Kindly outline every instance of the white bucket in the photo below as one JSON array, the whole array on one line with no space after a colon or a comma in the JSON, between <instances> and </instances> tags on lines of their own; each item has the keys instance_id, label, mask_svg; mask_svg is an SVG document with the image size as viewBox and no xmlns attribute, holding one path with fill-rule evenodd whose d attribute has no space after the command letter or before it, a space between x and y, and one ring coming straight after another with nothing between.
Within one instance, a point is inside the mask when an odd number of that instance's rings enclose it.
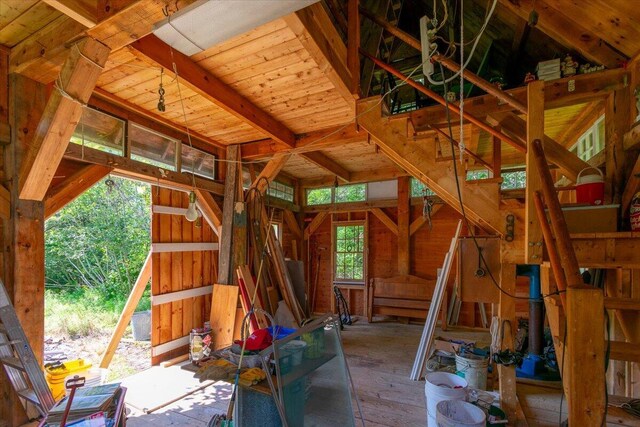
<instances>
[{"instance_id":1,"label":"white bucket","mask_svg":"<svg viewBox=\"0 0 640 427\"><path fill-rule=\"evenodd\" d=\"M457 375L463 378L467 381L469 388L484 390L486 391L488 367L488 358L467 353L463 355L456 355L456 370Z\"/></svg>"},{"instance_id":2,"label":"white bucket","mask_svg":"<svg viewBox=\"0 0 640 427\"><path fill-rule=\"evenodd\" d=\"M484 427L485 425L486 416L483 410L470 403L458 400L447 400L437 403L437 427L461 427L465 426L474 427Z\"/></svg>"},{"instance_id":3,"label":"white bucket","mask_svg":"<svg viewBox=\"0 0 640 427\"><path fill-rule=\"evenodd\" d=\"M425 392L428 421L428 427L437 427L436 420L436 407L439 402L445 400L465 400L467 392L467 381L459 376L450 373L442 372L431 372L426 377Z\"/></svg>"}]
</instances>

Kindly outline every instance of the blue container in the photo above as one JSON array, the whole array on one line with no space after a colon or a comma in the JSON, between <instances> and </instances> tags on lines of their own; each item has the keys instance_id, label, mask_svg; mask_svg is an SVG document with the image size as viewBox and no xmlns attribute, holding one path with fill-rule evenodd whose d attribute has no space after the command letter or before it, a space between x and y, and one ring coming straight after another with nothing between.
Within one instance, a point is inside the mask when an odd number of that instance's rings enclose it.
<instances>
[{"instance_id":1,"label":"blue container","mask_svg":"<svg viewBox=\"0 0 640 427\"><path fill-rule=\"evenodd\" d=\"M292 328L287 328L279 326L276 325L275 328L277 332L277 336L274 338L277 340L283 339L283 338L296 332L296 329ZM273 339L274 335L274 326L270 326L267 328Z\"/></svg>"}]
</instances>

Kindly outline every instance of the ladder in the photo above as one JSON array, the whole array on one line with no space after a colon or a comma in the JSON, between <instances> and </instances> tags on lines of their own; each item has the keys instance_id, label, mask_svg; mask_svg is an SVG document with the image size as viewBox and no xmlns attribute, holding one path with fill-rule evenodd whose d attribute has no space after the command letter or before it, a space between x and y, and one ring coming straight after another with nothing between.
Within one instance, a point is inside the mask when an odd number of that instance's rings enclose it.
<instances>
[{"instance_id":1,"label":"ladder","mask_svg":"<svg viewBox=\"0 0 640 427\"><path fill-rule=\"evenodd\" d=\"M32 404L41 416L45 416L55 403L41 368L29 343L9 298L4 284L0 279L0 362L4 367L13 388L20 398L28 414L33 411Z\"/></svg>"}]
</instances>

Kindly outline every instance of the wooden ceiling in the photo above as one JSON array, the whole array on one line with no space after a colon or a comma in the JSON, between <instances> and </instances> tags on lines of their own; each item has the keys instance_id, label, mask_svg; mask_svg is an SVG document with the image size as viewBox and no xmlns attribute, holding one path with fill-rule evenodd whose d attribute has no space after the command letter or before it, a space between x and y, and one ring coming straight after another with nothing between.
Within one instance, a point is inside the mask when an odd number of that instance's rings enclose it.
<instances>
[{"instance_id":1,"label":"wooden ceiling","mask_svg":"<svg viewBox=\"0 0 640 427\"><path fill-rule=\"evenodd\" d=\"M283 144L242 114L232 111L185 81L180 67L177 80L172 67L164 66L132 42L145 36L162 17L162 7L166 4L185 7L194 0L137 0L130 2L112 2L104 0L4 0L0 2L0 43L11 50L12 69L44 83L51 83L71 43L87 34L111 46L112 52L97 85L99 91L129 108L161 117L177 129L187 127L214 146L261 141L283 148ZM318 35L288 16L268 23L188 58L195 68L213 76L264 115L300 140L306 134L354 123L354 106L337 77L341 65L331 61L314 40ZM492 61L497 64L524 44L523 61L544 54L558 55L564 47L590 61L604 63L611 67L640 53L640 9L630 1L578 0L500 0L494 20L487 29L488 37L481 40L479 52L487 49L493 38ZM320 166L303 153L293 155L282 170L292 177L308 180L329 179L337 168L356 174L376 170L394 171L394 164L362 136L356 142L318 147L321 154L333 164L331 168ZM593 105L579 104L571 107L546 111L546 134L566 145L568 129ZM473 141L480 156L489 160L491 156L489 136L484 132L475 132ZM523 165L523 154L503 145L503 166ZM481 0L467 0L464 5L468 19L485 10L488 2ZM327 38L336 43L339 62L345 60L346 50L337 30L336 36ZM158 92L161 76L165 94L166 112L158 112ZM535 29L526 30L526 20L534 7L540 17ZM432 2L412 1L414 11L432 7ZM75 4L78 13L71 13L63 6ZM339 0L325 0L334 6L345 3ZM417 21L407 14L400 22ZM409 52L406 47L400 46L398 52ZM322 21L312 13L310 20ZM371 1L361 0L366 7ZM415 29L415 22L406 29Z\"/></svg>"}]
</instances>

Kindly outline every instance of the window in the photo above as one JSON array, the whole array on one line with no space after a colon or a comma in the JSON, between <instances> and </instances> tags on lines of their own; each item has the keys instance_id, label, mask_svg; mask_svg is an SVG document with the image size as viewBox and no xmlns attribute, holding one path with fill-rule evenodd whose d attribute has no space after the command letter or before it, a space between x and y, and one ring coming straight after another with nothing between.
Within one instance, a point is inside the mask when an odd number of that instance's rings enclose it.
<instances>
[{"instance_id":1,"label":"window","mask_svg":"<svg viewBox=\"0 0 640 427\"><path fill-rule=\"evenodd\" d=\"M502 172L501 176L503 180L500 188L504 190L526 188L526 171L520 171Z\"/></svg>"},{"instance_id":2,"label":"window","mask_svg":"<svg viewBox=\"0 0 640 427\"><path fill-rule=\"evenodd\" d=\"M432 196L436 194L431 190L423 183L417 179L411 176L410 185L411 197L417 197Z\"/></svg>"},{"instance_id":3,"label":"window","mask_svg":"<svg viewBox=\"0 0 640 427\"><path fill-rule=\"evenodd\" d=\"M143 127L134 123L130 123L129 130L129 141L131 152L131 159L176 172L177 157L176 153L179 142L162 134Z\"/></svg>"},{"instance_id":4,"label":"window","mask_svg":"<svg viewBox=\"0 0 640 427\"><path fill-rule=\"evenodd\" d=\"M205 178L214 179L215 177L215 156L200 150L191 147L191 146L183 144L181 148L181 172L189 174L193 172L194 174Z\"/></svg>"},{"instance_id":5,"label":"window","mask_svg":"<svg viewBox=\"0 0 640 427\"><path fill-rule=\"evenodd\" d=\"M334 225L334 239L335 243L334 248L334 281L363 282L365 269L364 259L365 241L365 227L363 222L358 224L338 225Z\"/></svg>"},{"instance_id":6,"label":"window","mask_svg":"<svg viewBox=\"0 0 640 427\"><path fill-rule=\"evenodd\" d=\"M288 201L293 203L294 197L294 187L290 186L277 181L273 181L268 188L268 195L274 197Z\"/></svg>"},{"instance_id":7,"label":"window","mask_svg":"<svg viewBox=\"0 0 640 427\"><path fill-rule=\"evenodd\" d=\"M366 184L355 184L353 185L346 185L340 186L335 188L335 202L338 203L366 201Z\"/></svg>"},{"instance_id":8,"label":"window","mask_svg":"<svg viewBox=\"0 0 640 427\"><path fill-rule=\"evenodd\" d=\"M604 149L605 141L605 131L604 114L582 135L578 139L577 143L572 147L570 151L576 154L580 158L585 161L587 161Z\"/></svg>"},{"instance_id":9,"label":"window","mask_svg":"<svg viewBox=\"0 0 640 427\"><path fill-rule=\"evenodd\" d=\"M125 122L112 116L84 106L81 118L70 140L70 142L113 154L124 156L124 146Z\"/></svg>"},{"instance_id":10,"label":"window","mask_svg":"<svg viewBox=\"0 0 640 427\"><path fill-rule=\"evenodd\" d=\"M486 169L481 169L479 170L473 170L467 171L466 179L469 181L485 179L489 178L489 171Z\"/></svg>"},{"instance_id":11,"label":"window","mask_svg":"<svg viewBox=\"0 0 640 427\"><path fill-rule=\"evenodd\" d=\"M328 204L332 203L332 188L317 188L313 189L307 189L306 192L307 205L317 205Z\"/></svg>"}]
</instances>

